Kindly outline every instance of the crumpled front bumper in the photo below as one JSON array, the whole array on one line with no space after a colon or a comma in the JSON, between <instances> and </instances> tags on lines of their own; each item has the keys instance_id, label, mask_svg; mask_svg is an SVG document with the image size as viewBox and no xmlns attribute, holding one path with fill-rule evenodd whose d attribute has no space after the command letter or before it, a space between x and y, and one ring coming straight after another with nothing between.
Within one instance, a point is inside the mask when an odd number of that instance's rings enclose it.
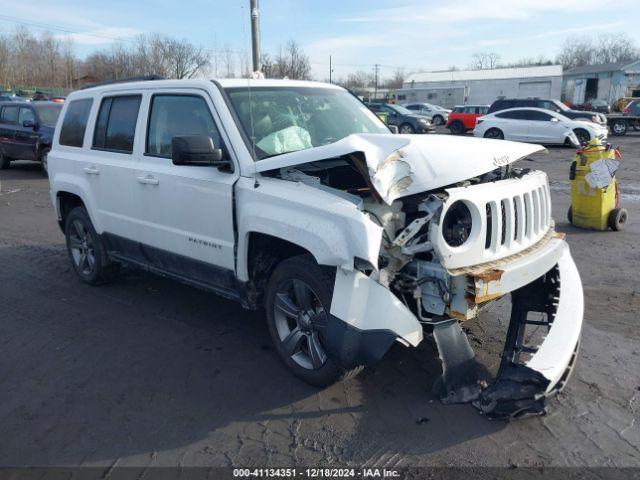
<instances>
[{"instance_id":1,"label":"crumpled front bumper","mask_svg":"<svg viewBox=\"0 0 640 480\"><path fill-rule=\"evenodd\" d=\"M545 400L564 388L574 366L579 346L583 320L584 304L581 279L567 247L563 252L555 268L540 279L514 292L511 320L499 373L493 382L479 394L473 403L481 412L489 416L503 418L516 418L545 413L546 409ZM517 362L518 355L528 351L520 344L526 325L540 325L529 318L529 312L541 312L547 314L548 331L542 344L529 351L533 355L525 362Z\"/></svg>"}]
</instances>

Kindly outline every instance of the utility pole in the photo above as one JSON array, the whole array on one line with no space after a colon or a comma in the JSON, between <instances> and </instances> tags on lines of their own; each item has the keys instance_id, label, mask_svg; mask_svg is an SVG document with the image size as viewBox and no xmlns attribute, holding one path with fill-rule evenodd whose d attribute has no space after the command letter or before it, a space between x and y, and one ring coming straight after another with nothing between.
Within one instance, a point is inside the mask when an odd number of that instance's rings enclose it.
<instances>
[{"instance_id":1,"label":"utility pole","mask_svg":"<svg viewBox=\"0 0 640 480\"><path fill-rule=\"evenodd\" d=\"M250 0L251 23L252 45L252 63L253 71L258 73L261 69L260 64L259 31L259 17L258 0Z\"/></svg>"},{"instance_id":2,"label":"utility pole","mask_svg":"<svg viewBox=\"0 0 640 480\"><path fill-rule=\"evenodd\" d=\"M329 83L332 83L332 58L330 54L329 59Z\"/></svg>"},{"instance_id":3,"label":"utility pole","mask_svg":"<svg viewBox=\"0 0 640 480\"><path fill-rule=\"evenodd\" d=\"M374 100L378 99L377 98L378 80L378 78L379 71L380 65L379 64L375 64L374 67Z\"/></svg>"}]
</instances>

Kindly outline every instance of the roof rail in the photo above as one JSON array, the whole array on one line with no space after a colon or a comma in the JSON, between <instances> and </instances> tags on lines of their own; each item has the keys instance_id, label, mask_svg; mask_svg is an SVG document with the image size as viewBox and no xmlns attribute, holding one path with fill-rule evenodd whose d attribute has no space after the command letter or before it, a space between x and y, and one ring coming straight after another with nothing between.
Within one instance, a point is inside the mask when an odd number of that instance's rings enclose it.
<instances>
[{"instance_id":1,"label":"roof rail","mask_svg":"<svg viewBox=\"0 0 640 480\"><path fill-rule=\"evenodd\" d=\"M101 86L122 83L141 81L164 80L165 78L159 75L148 75L146 76L140 76L109 80L101 82L86 85L81 88L82 90Z\"/></svg>"}]
</instances>

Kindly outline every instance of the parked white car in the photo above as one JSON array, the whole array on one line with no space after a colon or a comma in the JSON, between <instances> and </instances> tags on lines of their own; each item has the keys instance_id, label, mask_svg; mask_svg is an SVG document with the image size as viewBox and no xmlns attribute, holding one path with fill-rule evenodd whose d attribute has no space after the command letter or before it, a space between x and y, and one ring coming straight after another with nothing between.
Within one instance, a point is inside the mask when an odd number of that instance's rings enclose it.
<instances>
[{"instance_id":1,"label":"parked white car","mask_svg":"<svg viewBox=\"0 0 640 480\"><path fill-rule=\"evenodd\" d=\"M474 131L474 136L495 139L502 139L538 143L545 145L570 143L576 146L583 144L596 137L606 138L608 134L607 126L584 120L572 120L559 113L550 110L537 108L513 108L485 115L478 119Z\"/></svg>"},{"instance_id":2,"label":"parked white car","mask_svg":"<svg viewBox=\"0 0 640 480\"><path fill-rule=\"evenodd\" d=\"M73 268L82 282L93 285L112 279L120 264L142 268L239 301L245 308L264 308L277 354L294 374L313 385L324 386L380 360L394 342L416 348L427 334L434 337L444 367L438 390L445 402L472 402L485 414L503 417L542 413L546 398L563 388L574 363L582 327L583 301L581 281L563 236L554 231L546 173L514 168L511 163L544 149L538 145L447 136L395 135L357 98L336 85L284 80L159 80L108 84L74 92L66 100L48 160L51 196ZM514 304L499 375L488 385L479 380L473 351L461 326L493 300L511 294ZM543 343L527 346L529 327L548 329Z\"/></svg>"},{"instance_id":3,"label":"parked white car","mask_svg":"<svg viewBox=\"0 0 640 480\"><path fill-rule=\"evenodd\" d=\"M418 114L425 115L431 117L434 124L439 125L443 125L447 122L449 114L451 113L451 109L446 109L443 107L423 102L419 102L417 103L411 103L403 104L404 107Z\"/></svg>"}]
</instances>

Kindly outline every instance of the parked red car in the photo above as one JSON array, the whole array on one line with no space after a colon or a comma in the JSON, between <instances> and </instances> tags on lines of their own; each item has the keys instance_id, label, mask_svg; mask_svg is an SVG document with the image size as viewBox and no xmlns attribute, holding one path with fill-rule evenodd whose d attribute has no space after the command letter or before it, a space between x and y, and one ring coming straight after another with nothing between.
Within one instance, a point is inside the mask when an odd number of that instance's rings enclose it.
<instances>
[{"instance_id":1,"label":"parked red car","mask_svg":"<svg viewBox=\"0 0 640 480\"><path fill-rule=\"evenodd\" d=\"M456 106L450 114L445 127L449 129L452 134L462 134L475 128L477 118L487 113L490 105L465 105L463 106Z\"/></svg>"}]
</instances>

